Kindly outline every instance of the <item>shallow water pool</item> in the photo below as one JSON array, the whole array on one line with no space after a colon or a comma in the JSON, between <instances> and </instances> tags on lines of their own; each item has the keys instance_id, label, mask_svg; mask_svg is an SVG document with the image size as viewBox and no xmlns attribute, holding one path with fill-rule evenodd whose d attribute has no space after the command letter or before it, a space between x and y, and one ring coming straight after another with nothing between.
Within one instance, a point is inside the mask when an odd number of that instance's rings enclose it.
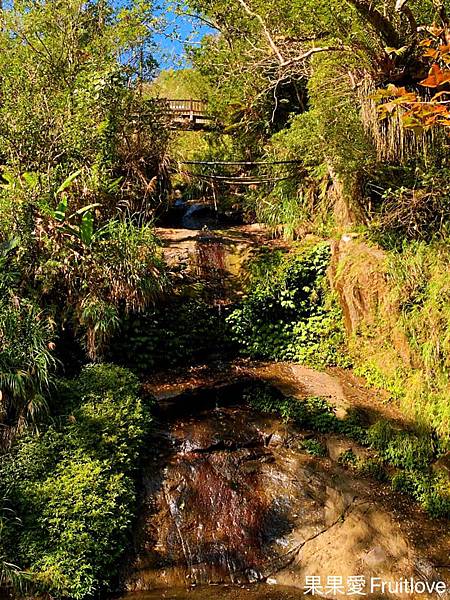
<instances>
[{"instance_id":1,"label":"shallow water pool","mask_svg":"<svg viewBox=\"0 0 450 600\"><path fill-rule=\"evenodd\" d=\"M185 589L173 590L161 589L150 592L143 592L126 594L121 600L298 600L304 597L300 589L288 588L277 586L261 585L263 586L247 586L243 587L227 586L213 586Z\"/></svg>"}]
</instances>

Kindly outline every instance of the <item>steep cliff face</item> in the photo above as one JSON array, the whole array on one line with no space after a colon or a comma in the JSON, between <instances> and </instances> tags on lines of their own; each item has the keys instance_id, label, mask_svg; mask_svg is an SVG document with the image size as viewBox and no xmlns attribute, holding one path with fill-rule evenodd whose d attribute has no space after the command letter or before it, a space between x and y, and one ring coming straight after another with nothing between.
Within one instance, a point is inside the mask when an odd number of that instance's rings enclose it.
<instances>
[{"instance_id":1,"label":"steep cliff face","mask_svg":"<svg viewBox=\"0 0 450 600\"><path fill-rule=\"evenodd\" d=\"M366 377L368 383L387 390L391 398L397 402L405 414L424 426L438 432L445 442L450 440L450 410L448 400L450 389L448 374L448 312L450 307L448 277L449 259L447 254L418 245L416 253L411 249L404 253L388 253L362 240L355 234L349 234L332 243L332 259L329 271L330 282L337 294L343 310L349 350L357 373Z\"/></svg>"},{"instance_id":2,"label":"steep cliff face","mask_svg":"<svg viewBox=\"0 0 450 600\"><path fill-rule=\"evenodd\" d=\"M387 373L393 373L394 370L413 367L415 363L413 353L406 336L400 325L401 318L399 305L390 285L386 254L379 248L371 246L349 233L332 244L332 260L329 272L330 281L337 293L342 307L351 351L357 362L374 361L382 370L387 369Z\"/></svg>"}]
</instances>

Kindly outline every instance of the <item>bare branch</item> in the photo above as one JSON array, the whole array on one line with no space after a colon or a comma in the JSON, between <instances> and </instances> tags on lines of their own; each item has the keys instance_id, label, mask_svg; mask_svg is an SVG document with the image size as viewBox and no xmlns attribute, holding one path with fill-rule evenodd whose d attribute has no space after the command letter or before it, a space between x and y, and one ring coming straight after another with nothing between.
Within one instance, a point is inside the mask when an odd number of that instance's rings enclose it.
<instances>
[{"instance_id":1,"label":"bare branch","mask_svg":"<svg viewBox=\"0 0 450 600\"><path fill-rule=\"evenodd\" d=\"M262 17L258 14L254 12L244 0L238 0L238 1L247 13L250 16L257 19L261 25L265 36L268 42L270 47L276 56L281 65L285 62L285 60L278 47L275 43Z\"/></svg>"},{"instance_id":2,"label":"bare branch","mask_svg":"<svg viewBox=\"0 0 450 600\"><path fill-rule=\"evenodd\" d=\"M418 29L418 25L413 13L407 5L408 0L397 0L395 7L396 11L404 14L407 18L409 22L411 29L413 33L417 33Z\"/></svg>"},{"instance_id":3,"label":"bare branch","mask_svg":"<svg viewBox=\"0 0 450 600\"><path fill-rule=\"evenodd\" d=\"M215 23L214 23L210 20L209 20L204 17L197 14L192 13L188 12L183 12L183 15L201 22L209 27L218 31L221 31L220 27Z\"/></svg>"},{"instance_id":4,"label":"bare branch","mask_svg":"<svg viewBox=\"0 0 450 600\"><path fill-rule=\"evenodd\" d=\"M403 9L403 8L408 1L409 0L397 0L396 2L395 9L397 12L401 12Z\"/></svg>"},{"instance_id":5,"label":"bare branch","mask_svg":"<svg viewBox=\"0 0 450 600\"><path fill-rule=\"evenodd\" d=\"M325 47L318 47L312 48L302 54L298 56L283 62L280 67L285 67L290 66L293 64L301 62L305 60L311 56L316 53L330 52L337 51L350 51L352 48L345 46L329 46Z\"/></svg>"}]
</instances>

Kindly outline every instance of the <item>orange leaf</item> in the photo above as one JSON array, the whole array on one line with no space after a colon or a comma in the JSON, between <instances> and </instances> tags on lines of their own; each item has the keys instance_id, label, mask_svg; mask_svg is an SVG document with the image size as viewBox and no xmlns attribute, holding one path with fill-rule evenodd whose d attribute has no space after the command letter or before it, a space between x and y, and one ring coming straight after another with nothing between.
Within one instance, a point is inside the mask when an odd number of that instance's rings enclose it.
<instances>
[{"instance_id":1,"label":"orange leaf","mask_svg":"<svg viewBox=\"0 0 450 600\"><path fill-rule=\"evenodd\" d=\"M431 48L429 48L424 52L423 56L429 58L436 59L439 55L439 51L435 49Z\"/></svg>"},{"instance_id":2,"label":"orange leaf","mask_svg":"<svg viewBox=\"0 0 450 600\"><path fill-rule=\"evenodd\" d=\"M424 80L420 82L420 85L426 87L433 88L437 87L442 84L443 80L443 74L440 68L437 64L433 64L429 72L429 76Z\"/></svg>"},{"instance_id":3,"label":"orange leaf","mask_svg":"<svg viewBox=\"0 0 450 600\"><path fill-rule=\"evenodd\" d=\"M436 25L432 25L432 26L427 28L427 29L430 33L436 37L437 37L441 36L445 29L437 27Z\"/></svg>"}]
</instances>

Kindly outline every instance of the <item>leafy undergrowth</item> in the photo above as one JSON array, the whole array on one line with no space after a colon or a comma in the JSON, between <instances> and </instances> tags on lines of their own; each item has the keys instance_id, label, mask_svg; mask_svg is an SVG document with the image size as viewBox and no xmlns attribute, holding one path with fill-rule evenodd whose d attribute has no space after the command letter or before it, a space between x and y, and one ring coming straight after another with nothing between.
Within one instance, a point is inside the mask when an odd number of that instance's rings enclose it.
<instances>
[{"instance_id":1,"label":"leafy undergrowth","mask_svg":"<svg viewBox=\"0 0 450 600\"><path fill-rule=\"evenodd\" d=\"M329 365L348 366L349 362L344 347L345 340L342 313L336 299L329 289L326 273L330 260L331 250L328 242L322 242L312 246L307 246L298 253L286 256L262 256L258 264L254 265L254 281L246 298L227 318L233 340L239 346L242 354L255 358L278 360L290 360L318 367Z\"/></svg>"},{"instance_id":2,"label":"leafy undergrowth","mask_svg":"<svg viewBox=\"0 0 450 600\"><path fill-rule=\"evenodd\" d=\"M210 306L200 298L181 298L160 305L139 315L131 315L124 320L119 334L113 341L111 354L114 361L127 367L144 376L154 371L176 366L192 364L196 361L227 349L230 343L226 325L217 308Z\"/></svg>"},{"instance_id":3,"label":"leafy undergrowth","mask_svg":"<svg viewBox=\"0 0 450 600\"><path fill-rule=\"evenodd\" d=\"M351 345L357 374L365 377L370 385L387 390L393 400L397 402L404 412L428 427L437 431L450 449L450 407L449 398L450 340L450 286L448 274L450 262L450 238L432 242L407 242L399 249L391 250L387 255L386 277L389 284L389 298L390 314L381 310L373 318L373 322L361 324Z\"/></svg>"},{"instance_id":4,"label":"leafy undergrowth","mask_svg":"<svg viewBox=\"0 0 450 600\"><path fill-rule=\"evenodd\" d=\"M0 539L0 554L10 565L10 578L18 589L18 580L25 589L50 594L54 599L67 597L78 599L93 595L106 588L118 574L118 562L127 545L129 528L135 512L136 487L134 475L151 420L149 403L140 398L138 379L127 370L111 365L86 366L77 379L60 382L58 391L59 415L41 429L39 434L23 434L0 467L1 492L5 498L8 518L4 519Z\"/></svg>"},{"instance_id":5,"label":"leafy undergrowth","mask_svg":"<svg viewBox=\"0 0 450 600\"><path fill-rule=\"evenodd\" d=\"M356 458L352 451L346 451L340 458L341 464L355 468L360 475L374 477L380 481L389 482L394 490L405 492L414 498L434 518L450 518L450 492L447 478L441 473L433 471L432 464L444 453L444 449L438 437L429 432L403 430L399 429L386 420L381 420L370 426L365 426L356 411L351 412L343 419L337 418L334 409L323 397L311 397L301 401L292 397L286 397L270 386L262 384L247 389L243 398L256 410L270 414L274 414L301 427L323 434L332 433L343 435L374 451L375 456L364 460ZM306 451L317 456L321 455L320 443L314 440L305 447Z\"/></svg>"}]
</instances>

